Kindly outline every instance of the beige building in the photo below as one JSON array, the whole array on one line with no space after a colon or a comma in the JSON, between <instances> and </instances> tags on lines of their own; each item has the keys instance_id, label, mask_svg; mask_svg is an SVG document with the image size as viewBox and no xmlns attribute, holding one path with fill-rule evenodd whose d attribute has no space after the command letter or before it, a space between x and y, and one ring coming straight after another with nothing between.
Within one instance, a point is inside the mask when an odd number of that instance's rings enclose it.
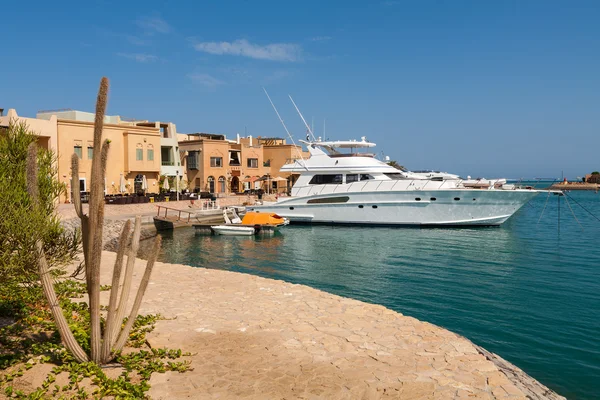
<instances>
[{"instance_id":1,"label":"beige building","mask_svg":"<svg viewBox=\"0 0 600 400\"><path fill-rule=\"evenodd\" d=\"M105 178L105 194L134 193L142 188L142 176L146 177L148 187L147 192L159 192L158 182L161 165L160 156L161 140L159 128L150 127L142 127L120 124L104 124L103 138L110 140L110 147ZM59 179L64 182L70 187L71 165L71 156L75 153L80 157L79 179L79 190L87 193L89 189L92 159L101 150L93 148L93 122L58 119L57 123L58 139L58 161Z\"/></svg>"},{"instance_id":2,"label":"beige building","mask_svg":"<svg viewBox=\"0 0 600 400\"><path fill-rule=\"evenodd\" d=\"M284 164L292 163L295 159L308 159L310 156L309 152L303 151L301 146L287 144L285 139L279 138L258 138L259 143L262 145L265 162L269 167L271 176L275 179L280 178L285 178L286 182L275 180L276 183L271 183L271 189L280 192L289 191L299 176L299 174L284 173L279 171Z\"/></svg>"},{"instance_id":3,"label":"beige building","mask_svg":"<svg viewBox=\"0 0 600 400\"><path fill-rule=\"evenodd\" d=\"M1 111L0 115L0 126L8 126L10 121L13 120L19 122L24 122L28 125L29 129L38 135L38 145L43 148L50 149L57 153L57 120L56 116L48 118L48 120L44 120L35 118L19 117L15 109L9 109L5 117Z\"/></svg>"},{"instance_id":4,"label":"beige building","mask_svg":"<svg viewBox=\"0 0 600 400\"><path fill-rule=\"evenodd\" d=\"M279 172L280 168L285 164L302 157L308 158L308 152L303 152L300 146L290 145L282 138L238 137L234 140L227 140L225 135L200 133L186 135L177 134L175 124L124 119L118 116L105 116L103 137L111 141L105 180L105 194L136 193L141 190L144 176L147 182L146 193L160 193L160 175L180 178L179 188L212 193L216 196L261 189L267 192L283 193L289 191L297 176ZM33 131L39 135L39 142L41 146L55 151L58 156L58 168L59 180L67 185L69 194L60 201L70 201L73 191L71 187L71 157L74 152L80 158L79 187L75 189L84 193L89 192L92 159L101 150L93 148L93 126L94 114L73 110L42 111L34 118L19 117L12 108L5 116L0 113L0 126L7 125L10 120L25 121Z\"/></svg>"},{"instance_id":5,"label":"beige building","mask_svg":"<svg viewBox=\"0 0 600 400\"><path fill-rule=\"evenodd\" d=\"M284 139L253 138L249 136L245 138L238 136L236 140L227 140L224 135L200 133L186 135L179 134L179 146L182 156L182 164L184 168L184 178L188 183L190 191L198 191L209 192L218 195L241 193L246 191L262 189L266 192L287 192L296 178L279 172L280 167L294 159L300 158L301 147L286 144Z\"/></svg>"}]
</instances>

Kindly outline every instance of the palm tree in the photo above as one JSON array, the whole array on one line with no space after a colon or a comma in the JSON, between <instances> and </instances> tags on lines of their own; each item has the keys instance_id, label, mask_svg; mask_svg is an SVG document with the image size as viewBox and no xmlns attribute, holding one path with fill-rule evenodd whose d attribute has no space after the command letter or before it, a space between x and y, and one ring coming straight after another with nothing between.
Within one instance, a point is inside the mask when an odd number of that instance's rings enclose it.
<instances>
[{"instance_id":1,"label":"palm tree","mask_svg":"<svg viewBox=\"0 0 600 400\"><path fill-rule=\"evenodd\" d=\"M401 165L400 165L394 160L390 160L392 161L388 161L387 164L397 169L401 170L405 170L405 167Z\"/></svg>"}]
</instances>

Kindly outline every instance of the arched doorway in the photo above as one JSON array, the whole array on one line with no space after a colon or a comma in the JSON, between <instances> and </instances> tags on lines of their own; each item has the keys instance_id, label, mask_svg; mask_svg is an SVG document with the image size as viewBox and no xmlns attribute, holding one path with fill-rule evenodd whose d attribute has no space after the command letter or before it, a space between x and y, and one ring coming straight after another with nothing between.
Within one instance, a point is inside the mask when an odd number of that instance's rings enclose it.
<instances>
[{"instance_id":1,"label":"arched doorway","mask_svg":"<svg viewBox=\"0 0 600 400\"><path fill-rule=\"evenodd\" d=\"M218 179L219 185L219 193L225 193L226 191L225 177L224 176L220 176Z\"/></svg>"},{"instance_id":2,"label":"arched doorway","mask_svg":"<svg viewBox=\"0 0 600 400\"><path fill-rule=\"evenodd\" d=\"M134 179L134 193L138 194L143 194L143 175L139 174L137 174Z\"/></svg>"},{"instance_id":3,"label":"arched doorway","mask_svg":"<svg viewBox=\"0 0 600 400\"><path fill-rule=\"evenodd\" d=\"M207 179L209 188L209 191L211 194L215 192L215 181L213 176L209 176Z\"/></svg>"},{"instance_id":4,"label":"arched doorway","mask_svg":"<svg viewBox=\"0 0 600 400\"><path fill-rule=\"evenodd\" d=\"M231 185L230 189L232 193L238 193L239 189L239 179L237 176L233 176L231 179Z\"/></svg>"}]
</instances>

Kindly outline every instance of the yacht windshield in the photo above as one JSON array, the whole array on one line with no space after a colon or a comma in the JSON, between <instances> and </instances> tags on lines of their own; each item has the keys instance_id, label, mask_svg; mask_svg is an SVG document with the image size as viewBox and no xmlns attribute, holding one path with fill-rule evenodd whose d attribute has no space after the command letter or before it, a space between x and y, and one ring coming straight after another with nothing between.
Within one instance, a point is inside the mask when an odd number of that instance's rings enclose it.
<instances>
[{"instance_id":1,"label":"yacht windshield","mask_svg":"<svg viewBox=\"0 0 600 400\"><path fill-rule=\"evenodd\" d=\"M393 180L398 180L405 179L405 177L400 173L384 173L386 176Z\"/></svg>"}]
</instances>

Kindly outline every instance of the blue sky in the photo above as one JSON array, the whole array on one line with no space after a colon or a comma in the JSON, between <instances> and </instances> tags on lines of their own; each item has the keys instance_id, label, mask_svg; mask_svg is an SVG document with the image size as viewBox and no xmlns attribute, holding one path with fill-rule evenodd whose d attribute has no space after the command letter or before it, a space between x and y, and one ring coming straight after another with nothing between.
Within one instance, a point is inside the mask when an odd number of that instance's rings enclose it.
<instances>
[{"instance_id":1,"label":"blue sky","mask_svg":"<svg viewBox=\"0 0 600 400\"><path fill-rule=\"evenodd\" d=\"M346 139L364 136L378 144L376 149L412 169L439 169L467 176L559 177L562 172L572 178L600 168L598 152L600 116L600 1L397 1L182 1L16 2L2 9L2 59L0 70L0 108L16 108L20 115L33 116L38 110L64 108L92 111L99 78L105 74L112 81L108 114L175 122L179 132L219 132L234 138L236 133L266 136L286 136L261 88L266 87L295 138L305 137L305 129L286 96L290 93L306 117L314 120L316 135L322 135L324 118L328 139Z\"/></svg>"}]
</instances>

